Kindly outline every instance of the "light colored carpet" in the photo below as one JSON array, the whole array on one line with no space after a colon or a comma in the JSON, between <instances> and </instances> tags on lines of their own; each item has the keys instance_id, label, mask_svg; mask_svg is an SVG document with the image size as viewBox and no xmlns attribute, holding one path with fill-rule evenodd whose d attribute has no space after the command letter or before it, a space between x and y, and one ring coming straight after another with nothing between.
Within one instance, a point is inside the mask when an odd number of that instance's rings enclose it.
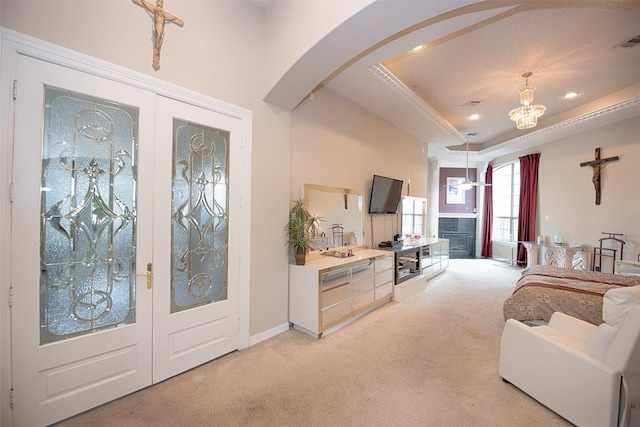
<instances>
[{"instance_id":1,"label":"light colored carpet","mask_svg":"<svg viewBox=\"0 0 640 427\"><path fill-rule=\"evenodd\" d=\"M449 270L429 282L426 291L402 303L391 302L334 333L317 340L294 329L242 351L233 353L178 376L62 423L64 427L84 426L393 426L566 426L570 424L511 385L504 383L498 375L499 345L503 325L502 304L512 291L521 271L499 266L492 260L452 260Z\"/></svg>"}]
</instances>

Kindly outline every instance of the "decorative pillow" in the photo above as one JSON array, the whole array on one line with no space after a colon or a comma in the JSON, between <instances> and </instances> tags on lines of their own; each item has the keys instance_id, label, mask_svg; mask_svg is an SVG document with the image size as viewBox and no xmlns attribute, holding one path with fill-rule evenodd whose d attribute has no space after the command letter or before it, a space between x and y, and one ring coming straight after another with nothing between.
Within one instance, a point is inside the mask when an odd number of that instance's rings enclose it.
<instances>
[{"instance_id":1,"label":"decorative pillow","mask_svg":"<svg viewBox=\"0 0 640 427\"><path fill-rule=\"evenodd\" d=\"M612 326L619 326L622 320L631 306L635 304L640 304L640 286L631 286L625 287L611 289L606 292L603 299L603 320L608 324Z\"/></svg>"},{"instance_id":2,"label":"decorative pillow","mask_svg":"<svg viewBox=\"0 0 640 427\"><path fill-rule=\"evenodd\" d=\"M602 361L605 361L612 343L618 331L618 327L612 326L606 323L603 323L597 327L599 328L586 344L584 348L584 352L593 357Z\"/></svg>"}]
</instances>

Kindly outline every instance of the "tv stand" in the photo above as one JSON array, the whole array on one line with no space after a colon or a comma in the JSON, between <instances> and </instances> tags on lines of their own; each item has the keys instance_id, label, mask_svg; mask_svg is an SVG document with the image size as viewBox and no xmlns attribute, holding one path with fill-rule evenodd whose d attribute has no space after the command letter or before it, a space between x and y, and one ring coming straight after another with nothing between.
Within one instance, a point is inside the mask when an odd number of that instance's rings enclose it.
<instances>
[{"instance_id":1,"label":"tv stand","mask_svg":"<svg viewBox=\"0 0 640 427\"><path fill-rule=\"evenodd\" d=\"M420 246L402 246L394 251L395 273L395 284L397 285L419 275L420 275Z\"/></svg>"},{"instance_id":2,"label":"tv stand","mask_svg":"<svg viewBox=\"0 0 640 427\"><path fill-rule=\"evenodd\" d=\"M393 301L403 301L425 289L427 281L439 274L445 271L449 263L449 239L426 238L421 240L419 244L413 245L407 245L397 248L379 248L381 249L394 252L394 269L395 281Z\"/></svg>"}]
</instances>

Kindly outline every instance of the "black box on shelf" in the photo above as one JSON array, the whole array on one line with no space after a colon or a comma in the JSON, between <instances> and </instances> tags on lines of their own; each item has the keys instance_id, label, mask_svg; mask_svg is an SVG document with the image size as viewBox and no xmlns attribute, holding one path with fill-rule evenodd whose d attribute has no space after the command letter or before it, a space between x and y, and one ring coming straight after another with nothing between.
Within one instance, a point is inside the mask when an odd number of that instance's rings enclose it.
<instances>
[{"instance_id":1,"label":"black box on shelf","mask_svg":"<svg viewBox=\"0 0 640 427\"><path fill-rule=\"evenodd\" d=\"M403 244L403 241L386 241L378 243L379 248L392 248L396 249L398 248L402 248Z\"/></svg>"}]
</instances>

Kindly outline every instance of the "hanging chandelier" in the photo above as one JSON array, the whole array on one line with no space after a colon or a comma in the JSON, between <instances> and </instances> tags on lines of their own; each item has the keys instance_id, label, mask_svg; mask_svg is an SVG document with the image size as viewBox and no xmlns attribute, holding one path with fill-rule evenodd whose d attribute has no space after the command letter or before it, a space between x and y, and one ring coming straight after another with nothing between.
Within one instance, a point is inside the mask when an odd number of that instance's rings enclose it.
<instances>
[{"instance_id":1,"label":"hanging chandelier","mask_svg":"<svg viewBox=\"0 0 640 427\"><path fill-rule=\"evenodd\" d=\"M521 106L510 111L508 116L511 120L515 121L518 129L529 129L535 127L537 124L537 119L544 114L546 107L541 105L533 105L533 93L536 87L529 86L528 79L532 74L531 72L527 72L521 75L525 80L525 85L520 92L520 100Z\"/></svg>"}]
</instances>

